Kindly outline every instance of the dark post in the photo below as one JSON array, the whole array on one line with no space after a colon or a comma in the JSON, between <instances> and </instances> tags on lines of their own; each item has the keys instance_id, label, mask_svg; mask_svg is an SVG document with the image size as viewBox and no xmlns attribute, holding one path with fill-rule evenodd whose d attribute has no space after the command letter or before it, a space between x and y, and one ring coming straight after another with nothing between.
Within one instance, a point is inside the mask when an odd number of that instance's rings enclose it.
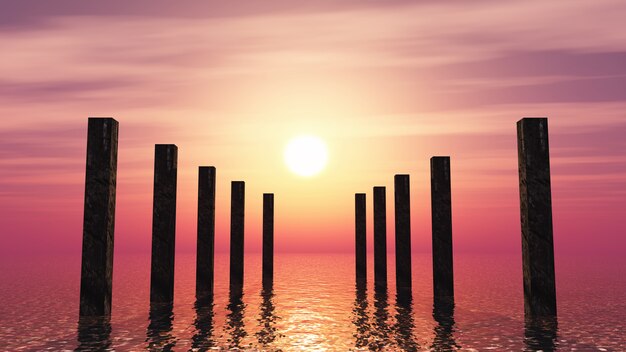
<instances>
[{"instance_id":1,"label":"dark post","mask_svg":"<svg viewBox=\"0 0 626 352\"><path fill-rule=\"evenodd\" d=\"M433 267L433 279L434 297L435 301L453 301L454 294L453 275L452 223L451 210L451 190L450 167L450 158L446 156L441 156L437 157L432 157L430 161L431 171L431 198L432 220L432 245Z\"/></svg>"},{"instance_id":2,"label":"dark post","mask_svg":"<svg viewBox=\"0 0 626 352\"><path fill-rule=\"evenodd\" d=\"M411 239L410 216L410 194L409 175L395 175L394 179L395 201L395 236L396 258L396 282L397 288L407 289L411 289L412 285L411 276Z\"/></svg>"},{"instance_id":3,"label":"dark post","mask_svg":"<svg viewBox=\"0 0 626 352\"><path fill-rule=\"evenodd\" d=\"M173 303L174 285L175 232L176 208L177 168L177 146L172 144L156 144L155 149L153 211L152 236L151 279L150 297L151 303Z\"/></svg>"},{"instance_id":4,"label":"dark post","mask_svg":"<svg viewBox=\"0 0 626 352\"><path fill-rule=\"evenodd\" d=\"M83 232L81 280L80 293L80 316L110 316L111 310L114 231L118 134L118 122L111 118L89 118L88 123L86 169Z\"/></svg>"},{"instance_id":5,"label":"dark post","mask_svg":"<svg viewBox=\"0 0 626 352\"><path fill-rule=\"evenodd\" d=\"M356 277L357 281L362 281L366 280L366 207L366 194L362 193L357 193L355 196L355 233L356 255Z\"/></svg>"},{"instance_id":6,"label":"dark post","mask_svg":"<svg viewBox=\"0 0 626 352\"><path fill-rule=\"evenodd\" d=\"M214 280L214 254L215 232L215 209L216 175L216 168L211 166L210 167L200 166L199 171L198 196L197 248L196 289L196 297L200 298L209 296L213 294Z\"/></svg>"},{"instance_id":7,"label":"dark post","mask_svg":"<svg viewBox=\"0 0 626 352\"><path fill-rule=\"evenodd\" d=\"M554 261L553 236L548 135L547 118L524 118L517 123L521 222L522 228L522 245L525 313L535 316L556 315L556 299Z\"/></svg>"},{"instance_id":8,"label":"dark post","mask_svg":"<svg viewBox=\"0 0 626 352\"><path fill-rule=\"evenodd\" d=\"M374 216L374 262L375 286L381 287L386 287L387 283L387 267L386 244L386 191L385 187L374 187L373 192L374 202L373 206Z\"/></svg>"},{"instance_id":9,"label":"dark post","mask_svg":"<svg viewBox=\"0 0 626 352\"><path fill-rule=\"evenodd\" d=\"M240 291L243 286L244 274L244 217L245 195L245 183L242 181L233 181L231 185L231 222L230 255L230 284L231 290Z\"/></svg>"},{"instance_id":10,"label":"dark post","mask_svg":"<svg viewBox=\"0 0 626 352\"><path fill-rule=\"evenodd\" d=\"M262 279L264 287L273 283L273 262L274 240L274 194L270 193L265 193L263 196L263 237L262 272Z\"/></svg>"}]
</instances>

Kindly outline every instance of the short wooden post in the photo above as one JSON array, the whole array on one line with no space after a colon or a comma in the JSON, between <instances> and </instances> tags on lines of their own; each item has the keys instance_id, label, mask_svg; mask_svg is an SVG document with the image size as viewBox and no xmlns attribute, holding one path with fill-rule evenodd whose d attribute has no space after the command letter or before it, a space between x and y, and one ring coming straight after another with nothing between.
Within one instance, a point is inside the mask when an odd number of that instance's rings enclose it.
<instances>
[{"instance_id":1,"label":"short wooden post","mask_svg":"<svg viewBox=\"0 0 626 352\"><path fill-rule=\"evenodd\" d=\"M79 316L83 317L94 316L110 316L111 310L114 232L116 194L117 149L118 145L118 122L111 118L88 118L86 170L83 231L81 276Z\"/></svg>"},{"instance_id":2,"label":"short wooden post","mask_svg":"<svg viewBox=\"0 0 626 352\"><path fill-rule=\"evenodd\" d=\"M171 351L176 344L177 338L172 334L173 326L173 302L163 303L152 303L150 306L148 327L146 332L147 342L146 350L151 351Z\"/></svg>"},{"instance_id":3,"label":"short wooden post","mask_svg":"<svg viewBox=\"0 0 626 352\"><path fill-rule=\"evenodd\" d=\"M233 181L231 184L231 218L230 241L230 283L231 291L237 293L242 289L244 280L244 218L245 196L245 183L242 181Z\"/></svg>"},{"instance_id":4,"label":"short wooden post","mask_svg":"<svg viewBox=\"0 0 626 352\"><path fill-rule=\"evenodd\" d=\"M412 285L411 276L412 278L411 257L411 237L410 214L410 188L409 175L395 175L394 181L395 201L395 230L396 264L396 284L398 289L411 289Z\"/></svg>"},{"instance_id":5,"label":"short wooden post","mask_svg":"<svg viewBox=\"0 0 626 352\"><path fill-rule=\"evenodd\" d=\"M152 238L151 277L150 303L173 303L174 289L175 232L176 226L176 199L177 177L177 146L172 144L156 144L155 150L154 186L153 207Z\"/></svg>"},{"instance_id":6,"label":"short wooden post","mask_svg":"<svg viewBox=\"0 0 626 352\"><path fill-rule=\"evenodd\" d=\"M374 215L373 219L374 223L374 266L375 286L380 287L387 287L387 271L386 226L386 191L385 187L373 187L373 209Z\"/></svg>"},{"instance_id":7,"label":"short wooden post","mask_svg":"<svg viewBox=\"0 0 626 352\"><path fill-rule=\"evenodd\" d=\"M216 168L211 166L200 166L199 171L198 194L197 248L196 269L196 298L200 298L209 296L213 294L214 280L214 254L215 232L215 206L216 184Z\"/></svg>"},{"instance_id":8,"label":"short wooden post","mask_svg":"<svg viewBox=\"0 0 626 352\"><path fill-rule=\"evenodd\" d=\"M453 301L454 297L453 270L452 224L451 211L451 190L450 167L450 158L446 156L432 157L430 161L431 171L431 199L432 221L432 245L433 267L433 279L434 297L435 301L440 300L449 300Z\"/></svg>"},{"instance_id":9,"label":"short wooden post","mask_svg":"<svg viewBox=\"0 0 626 352\"><path fill-rule=\"evenodd\" d=\"M548 132L548 123L547 118L524 118L517 122L520 201L522 236L522 248L525 313L534 316L557 315L556 299L551 195Z\"/></svg>"},{"instance_id":10,"label":"short wooden post","mask_svg":"<svg viewBox=\"0 0 626 352\"><path fill-rule=\"evenodd\" d=\"M357 281L366 280L366 203L366 194L362 193L357 193L355 196L355 242L356 264L356 277Z\"/></svg>"},{"instance_id":11,"label":"short wooden post","mask_svg":"<svg viewBox=\"0 0 626 352\"><path fill-rule=\"evenodd\" d=\"M265 193L263 196L263 240L262 249L263 253L262 264L262 279L264 288L273 283L273 262L274 240L274 194L270 193Z\"/></svg>"}]
</instances>

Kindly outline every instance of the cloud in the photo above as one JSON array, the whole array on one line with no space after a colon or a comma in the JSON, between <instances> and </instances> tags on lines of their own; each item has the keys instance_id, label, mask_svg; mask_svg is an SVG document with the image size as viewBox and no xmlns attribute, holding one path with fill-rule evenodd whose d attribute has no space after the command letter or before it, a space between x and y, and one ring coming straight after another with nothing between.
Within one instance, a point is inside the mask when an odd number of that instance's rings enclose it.
<instances>
[{"instance_id":1,"label":"cloud","mask_svg":"<svg viewBox=\"0 0 626 352\"><path fill-rule=\"evenodd\" d=\"M154 104L173 106L208 106L216 110L235 110L241 107L241 91L250 96L267 89L294 91L293 83L307 81L320 85L343 84L360 100L378 94L382 111L387 106L399 106L403 109L450 109L482 104L587 101L623 101L624 71L622 63L626 55L626 37L619 14L626 10L622 1L603 0L592 2L585 1L443 2L375 2L334 6L326 2L315 6L293 5L280 1L262 7L219 5L200 2L175 9L165 3L150 6L120 3L106 5L97 3L78 6L70 0L57 5L34 5L30 15L45 18L46 26L23 26L0 39L3 54L0 99L4 102L46 102L60 104L80 99L92 106L97 104L133 108ZM13 13L16 18L29 16L25 5L15 4ZM190 16L179 16L177 11L187 12ZM591 16L602 13L601 20Z\"/></svg>"},{"instance_id":2,"label":"cloud","mask_svg":"<svg viewBox=\"0 0 626 352\"><path fill-rule=\"evenodd\" d=\"M138 238L149 233L149 221L153 143L179 142L180 154L183 217L180 224L193 238L196 170L198 163L218 165L221 179L254 175L253 187L270 188L300 199L298 182L280 180L282 140L304 130L323 134L333 149L335 179L315 193L319 203L343 191L381 180L399 169L412 173L426 193L429 155L452 154L460 188L455 194L473 210L476 196L485 197L480 205L508 218L517 218L515 121L524 116L548 116L550 120L555 202L576 198L598 203L624 184L622 133L626 102L626 32L622 30L626 3L615 0L540 1L536 0L491 1L331 1L195 2L184 5L162 1L115 2L23 1L4 4L0 16L1 77L0 86L0 193L5 211L45 210L57 200L74 204L64 216L79 224L84 176L86 116L112 116L120 120L120 210L120 230ZM135 208L145 212L146 228L137 232ZM319 217L318 222L339 223L345 214L338 210L331 218ZM470 217L478 223L492 220Z\"/></svg>"},{"instance_id":3,"label":"cloud","mask_svg":"<svg viewBox=\"0 0 626 352\"><path fill-rule=\"evenodd\" d=\"M105 91L118 90L132 86L132 83L118 79L116 80L101 80L79 81L75 80L61 81L59 80L51 81L20 83L14 82L4 82L0 81L0 95L6 100L23 103L49 101L61 101L76 100L80 99L89 100L94 97L94 94Z\"/></svg>"}]
</instances>

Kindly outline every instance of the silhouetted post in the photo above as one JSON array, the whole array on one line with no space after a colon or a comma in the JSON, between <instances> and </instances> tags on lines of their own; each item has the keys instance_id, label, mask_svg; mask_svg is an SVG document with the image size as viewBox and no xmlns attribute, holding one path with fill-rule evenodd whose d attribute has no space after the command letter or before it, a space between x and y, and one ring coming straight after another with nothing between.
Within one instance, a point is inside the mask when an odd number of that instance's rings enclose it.
<instances>
[{"instance_id":1,"label":"silhouetted post","mask_svg":"<svg viewBox=\"0 0 626 352\"><path fill-rule=\"evenodd\" d=\"M171 351L176 344L177 339L173 333L173 302L161 302L159 303L153 303L150 305L149 316L149 324L146 333L146 341L148 344L146 350L151 351Z\"/></svg>"},{"instance_id":2,"label":"silhouetted post","mask_svg":"<svg viewBox=\"0 0 626 352\"><path fill-rule=\"evenodd\" d=\"M433 312L432 316L437 323L434 327L434 335L432 343L430 347L430 351L453 351L460 350L461 346L456 343L455 335L454 302L447 300L439 301L435 300L433 307Z\"/></svg>"},{"instance_id":3,"label":"silhouetted post","mask_svg":"<svg viewBox=\"0 0 626 352\"><path fill-rule=\"evenodd\" d=\"M213 294L214 280L214 254L215 232L215 206L216 184L216 168L212 167L200 166L199 171L198 196L197 248L196 289L196 298L206 297Z\"/></svg>"},{"instance_id":4,"label":"silhouetted post","mask_svg":"<svg viewBox=\"0 0 626 352\"><path fill-rule=\"evenodd\" d=\"M556 301L551 197L548 133L547 118L524 118L517 122L521 222L522 228L522 246L523 266L525 313L533 315L556 315Z\"/></svg>"},{"instance_id":5,"label":"silhouetted post","mask_svg":"<svg viewBox=\"0 0 626 352\"><path fill-rule=\"evenodd\" d=\"M435 301L442 300L448 300L453 301L454 294L453 275L452 223L451 210L451 191L450 168L450 158L446 156L432 157L430 161L431 173L432 239L433 273L433 279L434 297Z\"/></svg>"},{"instance_id":6,"label":"silhouetted post","mask_svg":"<svg viewBox=\"0 0 626 352\"><path fill-rule=\"evenodd\" d=\"M264 287L273 283L273 262L274 240L274 194L270 193L265 193L263 196L263 243L262 273L263 273L262 279Z\"/></svg>"},{"instance_id":7,"label":"silhouetted post","mask_svg":"<svg viewBox=\"0 0 626 352\"><path fill-rule=\"evenodd\" d=\"M116 189L117 154L118 138L118 122L111 118L88 118L86 170L83 231L80 297L80 316L109 316L111 312L112 278Z\"/></svg>"},{"instance_id":8,"label":"silhouetted post","mask_svg":"<svg viewBox=\"0 0 626 352\"><path fill-rule=\"evenodd\" d=\"M174 288L175 229L176 210L177 168L177 146L172 144L156 144L155 149L153 211L152 238L151 276L150 299L151 303L169 303L173 302Z\"/></svg>"},{"instance_id":9,"label":"silhouetted post","mask_svg":"<svg viewBox=\"0 0 626 352\"><path fill-rule=\"evenodd\" d=\"M245 195L245 183L242 181L233 181L231 185L231 216L230 261L230 288L236 292L240 291L243 286L244 274L244 217Z\"/></svg>"},{"instance_id":10,"label":"silhouetted post","mask_svg":"<svg viewBox=\"0 0 626 352\"><path fill-rule=\"evenodd\" d=\"M524 341L527 351L544 351L549 352L557 350L558 324L558 320L556 315L539 316L525 315L524 334Z\"/></svg>"},{"instance_id":11,"label":"silhouetted post","mask_svg":"<svg viewBox=\"0 0 626 352\"><path fill-rule=\"evenodd\" d=\"M357 193L355 196L355 241L356 263L356 277L357 281L366 280L366 207L366 194L362 193Z\"/></svg>"},{"instance_id":12,"label":"silhouetted post","mask_svg":"<svg viewBox=\"0 0 626 352\"><path fill-rule=\"evenodd\" d=\"M78 323L78 328L77 335L78 345L74 351L108 351L112 350L111 325L111 316L80 316Z\"/></svg>"},{"instance_id":13,"label":"silhouetted post","mask_svg":"<svg viewBox=\"0 0 626 352\"><path fill-rule=\"evenodd\" d=\"M375 285L379 287L386 287L387 283L387 267L386 244L386 191L385 187L374 187L373 189L374 233L374 267Z\"/></svg>"},{"instance_id":14,"label":"silhouetted post","mask_svg":"<svg viewBox=\"0 0 626 352\"><path fill-rule=\"evenodd\" d=\"M409 175L395 175L394 180L395 202L395 236L396 258L396 282L397 288L410 289L412 285L411 278L411 238L410 215L410 194Z\"/></svg>"}]
</instances>

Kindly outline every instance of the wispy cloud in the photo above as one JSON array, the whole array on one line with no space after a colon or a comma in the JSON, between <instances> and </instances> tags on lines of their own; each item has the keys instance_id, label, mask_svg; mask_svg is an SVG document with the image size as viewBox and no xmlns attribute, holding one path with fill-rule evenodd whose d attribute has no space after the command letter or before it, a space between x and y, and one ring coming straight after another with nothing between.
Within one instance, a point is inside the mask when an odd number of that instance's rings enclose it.
<instances>
[{"instance_id":1,"label":"wispy cloud","mask_svg":"<svg viewBox=\"0 0 626 352\"><path fill-rule=\"evenodd\" d=\"M488 193L481 206L491 205L493 212L516 209L515 121L524 116L549 116L550 122L556 205L567 208L567 199L597 203L606 200L616 188L625 188L623 161L626 100L626 33L623 29L626 2L615 0L540 1L536 0L484 1L264 1L259 3L196 1L183 5L169 1L91 2L68 0L49 2L24 0L0 5L0 74L0 194L3 210L21 212L56 199L73 199L65 220L79 218L84 166L85 119L89 116L112 116L120 119L120 186L139 198L120 198L122 209L149 209L152 144L176 141L181 149L181 184L195 184L195 167L202 162L219 165L221 177L258 176L259 187L275 187L297 197L297 186L273 182L280 174L282 140L302 130L323 134L333 149L333 167L345 173L360 173L362 180L340 179L315 195L329 197L340 187L368 185L401 168L415 175L420 185L427 181L427 157L436 154L452 154L459 175L457 195L464 205L489 188L507 191ZM194 195L191 186L184 186L180 200L186 208L193 209ZM120 216L121 231L136 231L132 214ZM182 229L194 229L190 212L181 221ZM457 210L461 218L480 216L465 208ZM336 227L340 217L338 212L325 220ZM493 232L494 241L504 241Z\"/></svg>"}]
</instances>

